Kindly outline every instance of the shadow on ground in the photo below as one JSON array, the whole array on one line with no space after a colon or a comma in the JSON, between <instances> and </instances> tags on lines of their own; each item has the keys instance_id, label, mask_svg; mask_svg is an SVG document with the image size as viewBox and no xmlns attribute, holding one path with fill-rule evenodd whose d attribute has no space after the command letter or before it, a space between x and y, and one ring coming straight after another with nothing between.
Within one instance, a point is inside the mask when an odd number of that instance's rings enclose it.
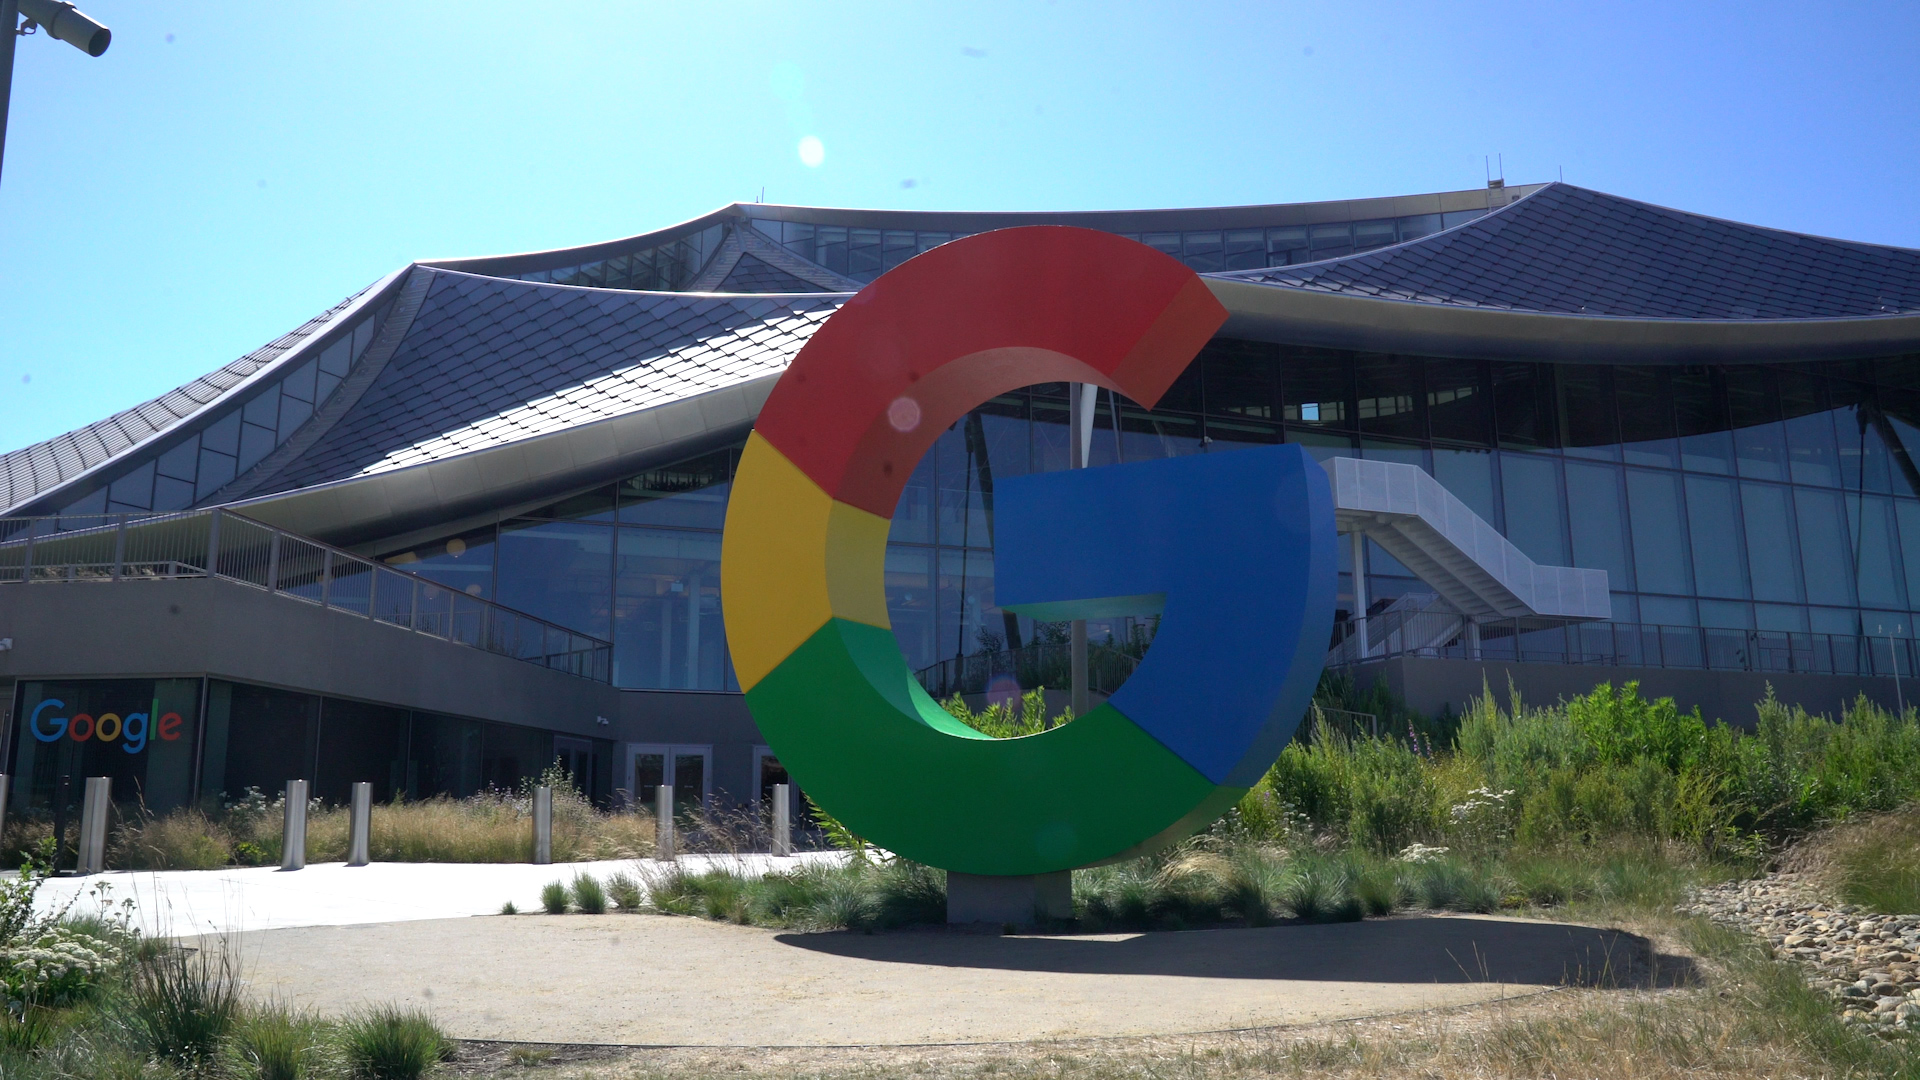
<instances>
[{"instance_id":1,"label":"shadow on ground","mask_svg":"<svg viewBox=\"0 0 1920 1080\"><path fill-rule=\"evenodd\" d=\"M1691 985L1697 972L1690 958L1660 953L1647 938L1625 932L1570 924L1505 919L1416 916L1348 923L1073 937L988 935L944 932L781 934L775 939L790 947L862 960L966 968L1106 975L1162 975L1236 979L1393 983L1496 983L1634 989Z\"/></svg>"}]
</instances>

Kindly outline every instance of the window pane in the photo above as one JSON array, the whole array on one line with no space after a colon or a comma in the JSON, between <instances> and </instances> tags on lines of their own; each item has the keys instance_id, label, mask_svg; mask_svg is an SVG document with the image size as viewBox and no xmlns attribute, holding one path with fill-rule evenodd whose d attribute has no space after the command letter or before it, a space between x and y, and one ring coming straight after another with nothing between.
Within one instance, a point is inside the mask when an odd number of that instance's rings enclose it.
<instances>
[{"instance_id":1,"label":"window pane","mask_svg":"<svg viewBox=\"0 0 1920 1080\"><path fill-rule=\"evenodd\" d=\"M1265 420L1274 419L1277 401L1275 375L1276 365L1270 354L1251 348L1226 348L1216 344L1208 347L1202 358L1205 404L1209 415L1226 415Z\"/></svg>"},{"instance_id":2,"label":"window pane","mask_svg":"<svg viewBox=\"0 0 1920 1080\"><path fill-rule=\"evenodd\" d=\"M1614 460L1619 458L1619 434L1615 416L1612 383L1608 368L1597 365L1562 365L1556 373L1557 411L1568 455Z\"/></svg>"},{"instance_id":3,"label":"window pane","mask_svg":"<svg viewBox=\"0 0 1920 1080\"><path fill-rule=\"evenodd\" d=\"M1547 365L1496 361L1491 366L1493 376L1496 429L1501 447L1550 447L1556 445L1551 414L1551 375Z\"/></svg>"},{"instance_id":4,"label":"window pane","mask_svg":"<svg viewBox=\"0 0 1920 1080\"><path fill-rule=\"evenodd\" d=\"M1852 552L1839 498L1836 493L1802 488L1795 491L1802 559L1808 599L1814 603L1848 605L1854 604Z\"/></svg>"},{"instance_id":5,"label":"window pane","mask_svg":"<svg viewBox=\"0 0 1920 1080\"><path fill-rule=\"evenodd\" d=\"M1683 467L1693 471L1727 474L1732 472L1733 451L1722 386L1709 370L1703 369L1684 369L1673 373L1671 381Z\"/></svg>"},{"instance_id":6,"label":"window pane","mask_svg":"<svg viewBox=\"0 0 1920 1080\"><path fill-rule=\"evenodd\" d=\"M1685 480L1697 592L1704 596L1743 598L1748 595L1739 515L1736 510L1732 481L1701 476L1690 476Z\"/></svg>"},{"instance_id":7,"label":"window pane","mask_svg":"<svg viewBox=\"0 0 1920 1080\"><path fill-rule=\"evenodd\" d=\"M1634 561L1639 587L1642 591L1684 594L1692 592L1678 476L1629 469L1627 479Z\"/></svg>"},{"instance_id":8,"label":"window pane","mask_svg":"<svg viewBox=\"0 0 1920 1080\"><path fill-rule=\"evenodd\" d=\"M1607 571L1610 589L1634 589L1634 580L1628 559L1627 524L1618 468L1569 461L1565 464L1573 557L1573 566Z\"/></svg>"},{"instance_id":9,"label":"window pane","mask_svg":"<svg viewBox=\"0 0 1920 1080\"><path fill-rule=\"evenodd\" d=\"M719 588L720 534L716 532L621 527L616 575L614 674L616 685L647 688L720 690L725 688L725 640Z\"/></svg>"},{"instance_id":10,"label":"window pane","mask_svg":"<svg viewBox=\"0 0 1920 1080\"><path fill-rule=\"evenodd\" d=\"M1901 538L1904 571L1909 596L1920 596L1920 503L1904 499L1895 501L1898 531Z\"/></svg>"},{"instance_id":11,"label":"window pane","mask_svg":"<svg viewBox=\"0 0 1920 1080\"><path fill-rule=\"evenodd\" d=\"M1005 621L1000 610L992 604L993 560L990 552L965 552L943 549L939 553L939 622L936 639L936 659L965 655L1004 646Z\"/></svg>"},{"instance_id":12,"label":"window pane","mask_svg":"<svg viewBox=\"0 0 1920 1080\"><path fill-rule=\"evenodd\" d=\"M1795 532L1788 489L1777 485L1745 483L1741 489L1753 594L1756 599L1799 603L1803 598L1795 555Z\"/></svg>"},{"instance_id":13,"label":"window pane","mask_svg":"<svg viewBox=\"0 0 1920 1080\"><path fill-rule=\"evenodd\" d=\"M1420 366L1418 360L1382 354L1362 354L1356 358L1358 386L1358 419L1361 430L1368 433L1419 439L1426 438L1425 426L1419 413L1422 394Z\"/></svg>"},{"instance_id":14,"label":"window pane","mask_svg":"<svg viewBox=\"0 0 1920 1080\"><path fill-rule=\"evenodd\" d=\"M1350 430L1352 426L1353 368L1348 354L1300 348L1287 357L1281 368L1286 420L1295 422Z\"/></svg>"},{"instance_id":15,"label":"window pane","mask_svg":"<svg viewBox=\"0 0 1920 1080\"><path fill-rule=\"evenodd\" d=\"M1824 388L1818 379L1801 373L1780 372L1781 401L1786 417L1785 429L1790 461L1790 476L1795 483L1834 486L1838 484L1838 462L1831 415L1826 410Z\"/></svg>"},{"instance_id":16,"label":"window pane","mask_svg":"<svg viewBox=\"0 0 1920 1080\"><path fill-rule=\"evenodd\" d=\"M931 564L934 549L891 544L886 555L885 583L890 623L909 668L914 671L923 668L937 661L934 629L935 599L932 583Z\"/></svg>"},{"instance_id":17,"label":"window pane","mask_svg":"<svg viewBox=\"0 0 1920 1080\"><path fill-rule=\"evenodd\" d=\"M619 518L624 523L717 529L723 527L731 477L739 448L729 448L649 471L628 479L619 486Z\"/></svg>"},{"instance_id":18,"label":"window pane","mask_svg":"<svg viewBox=\"0 0 1920 1080\"><path fill-rule=\"evenodd\" d=\"M585 634L608 640L611 632L613 528L589 523L516 521L502 527L497 551L498 571L496 587L498 602Z\"/></svg>"},{"instance_id":19,"label":"window pane","mask_svg":"<svg viewBox=\"0 0 1920 1080\"><path fill-rule=\"evenodd\" d=\"M1502 481L1508 538L1537 563L1549 565L1566 565L1568 561L1558 463L1553 458L1514 454L1501 454Z\"/></svg>"},{"instance_id":20,"label":"window pane","mask_svg":"<svg viewBox=\"0 0 1920 1080\"><path fill-rule=\"evenodd\" d=\"M1667 372L1657 368L1622 366L1613 371L1625 460L1631 464L1677 467L1678 462L1667 376Z\"/></svg>"},{"instance_id":21,"label":"window pane","mask_svg":"<svg viewBox=\"0 0 1920 1080\"><path fill-rule=\"evenodd\" d=\"M1727 387L1729 414L1740 473L1750 479L1787 480L1784 428L1780 424L1779 400L1772 372L1758 365L1727 368Z\"/></svg>"},{"instance_id":22,"label":"window pane","mask_svg":"<svg viewBox=\"0 0 1920 1080\"><path fill-rule=\"evenodd\" d=\"M495 533L492 526L435 543L419 545L400 556L388 555L384 559L388 564L444 585L470 596L490 598L492 594L495 546Z\"/></svg>"},{"instance_id":23,"label":"window pane","mask_svg":"<svg viewBox=\"0 0 1920 1080\"><path fill-rule=\"evenodd\" d=\"M1477 361L1436 360L1424 363L1431 438L1477 445L1490 445L1490 411L1483 364Z\"/></svg>"},{"instance_id":24,"label":"window pane","mask_svg":"<svg viewBox=\"0 0 1920 1080\"><path fill-rule=\"evenodd\" d=\"M1898 540L1895 534L1891 499L1848 495L1847 503L1850 519L1857 525L1858 589L1859 601L1863 606L1906 607L1906 596L1899 568Z\"/></svg>"},{"instance_id":25,"label":"window pane","mask_svg":"<svg viewBox=\"0 0 1920 1080\"><path fill-rule=\"evenodd\" d=\"M1444 487L1490 524L1498 520L1495 502L1491 451L1461 450L1436 447L1433 451L1434 476Z\"/></svg>"}]
</instances>

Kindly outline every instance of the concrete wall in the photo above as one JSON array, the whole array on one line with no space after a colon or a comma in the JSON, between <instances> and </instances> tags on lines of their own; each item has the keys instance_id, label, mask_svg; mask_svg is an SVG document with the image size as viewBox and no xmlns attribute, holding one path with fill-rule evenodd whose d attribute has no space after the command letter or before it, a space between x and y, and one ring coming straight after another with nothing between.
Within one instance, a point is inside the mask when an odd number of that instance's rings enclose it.
<instances>
[{"instance_id":1,"label":"concrete wall","mask_svg":"<svg viewBox=\"0 0 1920 1080\"><path fill-rule=\"evenodd\" d=\"M1356 670L1356 683L1365 686L1381 679L1413 708L1432 715L1448 705L1457 713L1487 686L1504 706L1510 681L1526 701L1544 705L1590 691L1602 681L1617 685L1638 680L1644 698L1672 697L1683 710L1698 707L1709 722L1717 718L1737 727L1752 727L1756 721L1755 703L1764 697L1770 684L1781 702L1801 705L1810 712L1837 715L1842 705L1861 693L1890 709L1896 707L1896 689L1892 678L1872 677L1537 664L1502 661L1473 661L1403 657L1364 665Z\"/></svg>"},{"instance_id":2,"label":"concrete wall","mask_svg":"<svg viewBox=\"0 0 1920 1080\"><path fill-rule=\"evenodd\" d=\"M616 726L620 738L629 742L680 745L709 745L713 746L711 790L736 802L748 802L756 795L758 778L754 773L754 749L765 742L754 723L741 693L630 690L621 692L621 714ZM616 762L615 788L629 788L632 778L618 775L624 764Z\"/></svg>"},{"instance_id":3,"label":"concrete wall","mask_svg":"<svg viewBox=\"0 0 1920 1080\"><path fill-rule=\"evenodd\" d=\"M0 637L12 637L14 648L0 653L0 682L18 678L116 678L206 675L603 738L612 737L596 718L619 715L621 694L609 686L526 663L222 579L184 579L170 582L0 584Z\"/></svg>"},{"instance_id":4,"label":"concrete wall","mask_svg":"<svg viewBox=\"0 0 1920 1080\"><path fill-rule=\"evenodd\" d=\"M614 787L626 787L624 743L712 746L712 790L746 800L755 793L754 749L763 743L740 694L618 690L613 687L222 579L186 579L159 582L0 584L0 637L12 637L14 648L0 653L0 712L10 707L15 679L85 679L207 676L533 727L616 742Z\"/></svg>"}]
</instances>

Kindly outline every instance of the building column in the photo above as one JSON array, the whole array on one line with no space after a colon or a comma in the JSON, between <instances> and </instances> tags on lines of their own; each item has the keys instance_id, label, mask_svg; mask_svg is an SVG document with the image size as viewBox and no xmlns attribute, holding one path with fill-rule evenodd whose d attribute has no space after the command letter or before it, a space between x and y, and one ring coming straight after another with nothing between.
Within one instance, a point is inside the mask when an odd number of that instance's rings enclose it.
<instances>
[{"instance_id":1,"label":"building column","mask_svg":"<svg viewBox=\"0 0 1920 1080\"><path fill-rule=\"evenodd\" d=\"M1364 659L1370 654L1370 647L1367 620L1367 612L1369 604L1365 565L1365 534L1357 529L1349 534L1352 554L1352 576L1355 611L1355 633L1359 658Z\"/></svg>"}]
</instances>

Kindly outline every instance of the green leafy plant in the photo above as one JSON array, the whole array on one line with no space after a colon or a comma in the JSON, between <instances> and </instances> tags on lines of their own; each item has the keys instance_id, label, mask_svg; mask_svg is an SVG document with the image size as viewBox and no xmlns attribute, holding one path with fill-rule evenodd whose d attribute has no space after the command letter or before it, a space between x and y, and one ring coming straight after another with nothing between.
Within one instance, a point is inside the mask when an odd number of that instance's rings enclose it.
<instances>
[{"instance_id":1,"label":"green leafy plant","mask_svg":"<svg viewBox=\"0 0 1920 1080\"><path fill-rule=\"evenodd\" d=\"M566 914L569 906L569 891L566 885L558 880L543 886L540 896L542 907L547 914L554 915Z\"/></svg>"}]
</instances>

